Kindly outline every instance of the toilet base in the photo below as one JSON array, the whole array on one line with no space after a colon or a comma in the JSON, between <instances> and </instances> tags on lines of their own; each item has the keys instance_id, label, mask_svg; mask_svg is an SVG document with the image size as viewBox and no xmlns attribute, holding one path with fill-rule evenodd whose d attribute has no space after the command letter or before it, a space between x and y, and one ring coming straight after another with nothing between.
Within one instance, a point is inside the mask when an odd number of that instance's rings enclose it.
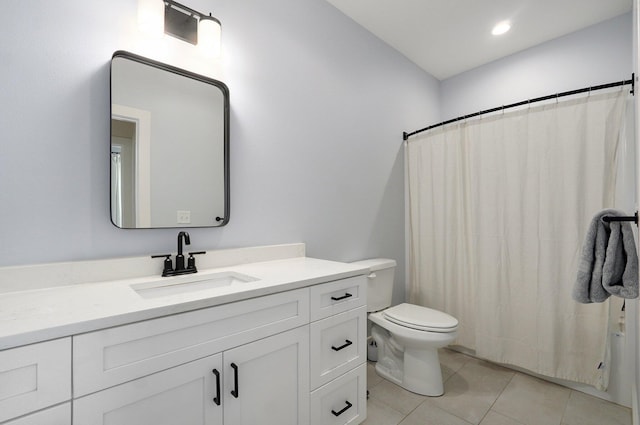
<instances>
[{"instance_id":1,"label":"toilet base","mask_svg":"<svg viewBox=\"0 0 640 425\"><path fill-rule=\"evenodd\" d=\"M433 397L440 396L444 393L444 389L441 368L438 353L438 349L446 346L453 342L457 336L457 331L444 333L426 332L404 327L388 321L379 313L373 313L369 317L373 323L371 333L378 346L378 362L375 368L379 375L414 393Z\"/></svg>"},{"instance_id":2,"label":"toilet base","mask_svg":"<svg viewBox=\"0 0 640 425\"><path fill-rule=\"evenodd\" d=\"M437 349L433 348L421 349L409 348L404 350L402 365L394 364L404 369L400 371L390 364L382 359L376 365L376 372L384 378L410 391L418 394L432 397L441 396L444 392L442 376Z\"/></svg>"}]
</instances>

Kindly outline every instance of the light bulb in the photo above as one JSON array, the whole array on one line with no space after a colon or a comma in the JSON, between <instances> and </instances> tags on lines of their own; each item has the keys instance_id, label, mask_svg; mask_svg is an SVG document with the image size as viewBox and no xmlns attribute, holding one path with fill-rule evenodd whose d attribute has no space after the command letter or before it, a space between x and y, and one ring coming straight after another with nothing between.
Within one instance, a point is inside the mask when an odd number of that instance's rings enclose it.
<instances>
[{"instance_id":1,"label":"light bulb","mask_svg":"<svg viewBox=\"0 0 640 425\"><path fill-rule=\"evenodd\" d=\"M502 21L495 25L492 30L492 34L495 35L501 35L509 31L511 27L511 25L509 21Z\"/></svg>"},{"instance_id":2,"label":"light bulb","mask_svg":"<svg viewBox=\"0 0 640 425\"><path fill-rule=\"evenodd\" d=\"M221 23L210 15L209 17L205 16L201 17L198 26L198 47L207 57L217 57L220 55L221 47Z\"/></svg>"}]
</instances>

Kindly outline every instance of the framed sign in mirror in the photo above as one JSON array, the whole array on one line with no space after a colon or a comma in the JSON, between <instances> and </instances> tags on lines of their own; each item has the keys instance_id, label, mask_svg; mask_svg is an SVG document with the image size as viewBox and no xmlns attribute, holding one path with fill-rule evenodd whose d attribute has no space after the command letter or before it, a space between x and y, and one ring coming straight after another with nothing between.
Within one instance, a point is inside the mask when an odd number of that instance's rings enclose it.
<instances>
[{"instance_id":1,"label":"framed sign in mirror","mask_svg":"<svg viewBox=\"0 0 640 425\"><path fill-rule=\"evenodd\" d=\"M225 225L229 219L229 89L222 82L130 53L119 51L113 54L111 65L111 222L121 228L215 227Z\"/></svg>"}]
</instances>

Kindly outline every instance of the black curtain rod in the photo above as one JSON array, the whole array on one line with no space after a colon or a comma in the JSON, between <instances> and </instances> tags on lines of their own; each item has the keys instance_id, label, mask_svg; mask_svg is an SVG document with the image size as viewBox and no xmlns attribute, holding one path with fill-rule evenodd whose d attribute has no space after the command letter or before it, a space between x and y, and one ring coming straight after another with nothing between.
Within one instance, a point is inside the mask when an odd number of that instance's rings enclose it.
<instances>
[{"instance_id":1,"label":"black curtain rod","mask_svg":"<svg viewBox=\"0 0 640 425\"><path fill-rule=\"evenodd\" d=\"M578 89L545 96L518 102L477 112L452 119L417 130L409 133L403 131L403 140L406 141L410 137L428 130L452 123L470 118L475 117L489 113L501 111L507 109L541 101L549 100L572 95L588 92L631 84L631 89L630 93L634 96L635 84L635 73L633 73L631 79L622 81Z\"/></svg>"}]
</instances>

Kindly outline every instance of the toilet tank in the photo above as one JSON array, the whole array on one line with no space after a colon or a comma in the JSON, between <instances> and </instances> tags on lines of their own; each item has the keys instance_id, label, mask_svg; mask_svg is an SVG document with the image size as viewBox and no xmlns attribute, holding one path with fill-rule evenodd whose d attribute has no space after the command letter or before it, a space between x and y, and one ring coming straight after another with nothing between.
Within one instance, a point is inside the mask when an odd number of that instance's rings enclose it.
<instances>
[{"instance_id":1,"label":"toilet tank","mask_svg":"<svg viewBox=\"0 0 640 425\"><path fill-rule=\"evenodd\" d=\"M373 312L383 310L391 305L394 279L394 273L397 262L392 259L377 258L359 261L352 263L369 268L367 292L367 312Z\"/></svg>"}]
</instances>

